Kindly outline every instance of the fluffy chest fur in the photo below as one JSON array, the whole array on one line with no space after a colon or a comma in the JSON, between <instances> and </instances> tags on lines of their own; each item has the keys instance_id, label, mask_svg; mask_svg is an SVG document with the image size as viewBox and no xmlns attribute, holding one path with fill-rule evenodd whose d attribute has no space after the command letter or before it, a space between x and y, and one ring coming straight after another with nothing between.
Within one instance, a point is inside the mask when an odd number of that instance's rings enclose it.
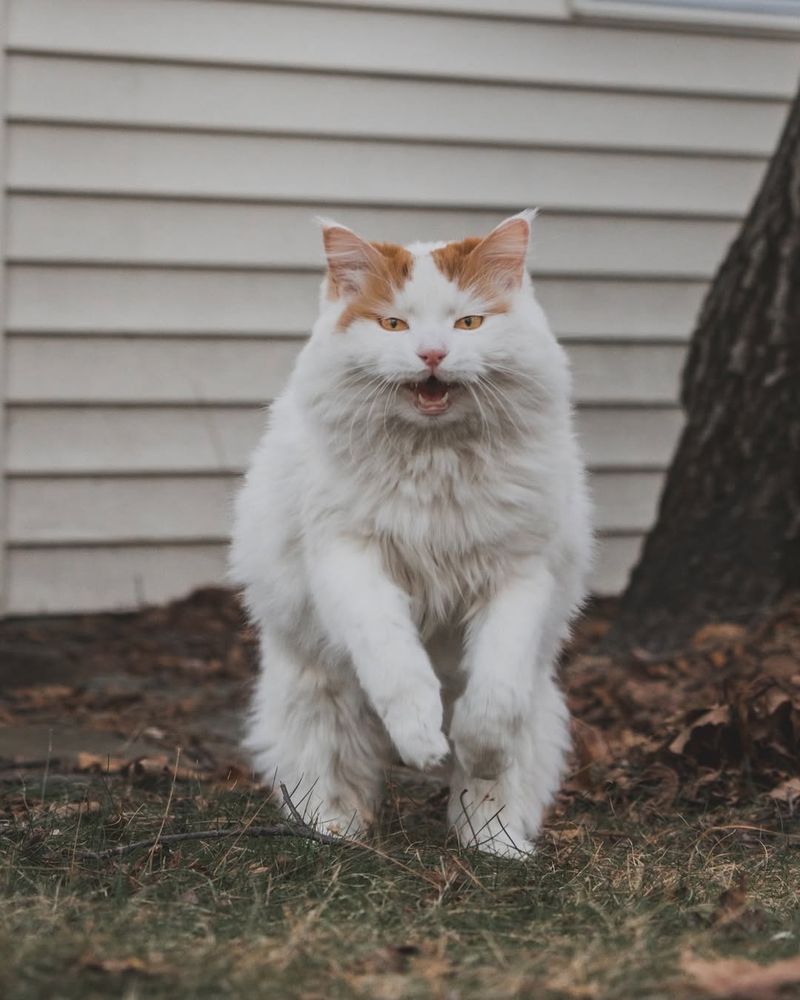
<instances>
[{"instance_id":1,"label":"fluffy chest fur","mask_svg":"<svg viewBox=\"0 0 800 1000\"><path fill-rule=\"evenodd\" d=\"M382 447L374 446L366 436L353 455L328 443L328 454L333 456L322 497L332 519L345 525L348 534L379 547L387 573L412 599L416 619L426 633L439 624L466 620L492 596L519 560L544 547L552 534L555 502L552 475L531 444L486 441L480 434L456 435L409 434L382 440ZM321 517L316 502L306 516L312 519Z\"/></svg>"}]
</instances>

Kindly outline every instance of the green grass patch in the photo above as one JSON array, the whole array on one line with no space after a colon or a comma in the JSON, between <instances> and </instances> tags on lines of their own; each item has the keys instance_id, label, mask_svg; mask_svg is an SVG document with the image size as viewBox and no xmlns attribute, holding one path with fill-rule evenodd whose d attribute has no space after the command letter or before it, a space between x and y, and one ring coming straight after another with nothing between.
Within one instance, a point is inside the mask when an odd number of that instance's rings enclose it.
<instances>
[{"instance_id":1,"label":"green grass patch","mask_svg":"<svg viewBox=\"0 0 800 1000\"><path fill-rule=\"evenodd\" d=\"M161 847L107 860L87 860L81 853L162 834L275 823L279 818L260 792L153 782L143 785L98 776L75 782L56 781L43 799L40 786L7 788L0 842L0 994L9 1000L49 997L203 998L248 997L315 1000L362 997L372 1000L541 997L664 998L701 995L681 967L681 955L739 956L765 963L797 955L800 927L796 888L800 883L800 830L796 821L720 808L688 815L657 815L633 808L616 818L610 808L573 801L551 821L533 860L522 864L458 850L445 836L443 793L429 785L408 782L393 785L379 827L364 846L327 846L295 838L256 839L241 835Z\"/></svg>"}]
</instances>

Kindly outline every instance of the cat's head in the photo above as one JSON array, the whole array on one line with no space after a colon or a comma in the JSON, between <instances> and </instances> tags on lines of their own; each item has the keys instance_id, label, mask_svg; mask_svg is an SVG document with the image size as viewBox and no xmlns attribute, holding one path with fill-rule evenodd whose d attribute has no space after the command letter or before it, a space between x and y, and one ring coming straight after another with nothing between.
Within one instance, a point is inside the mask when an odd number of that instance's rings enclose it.
<instances>
[{"instance_id":1,"label":"cat's head","mask_svg":"<svg viewBox=\"0 0 800 1000\"><path fill-rule=\"evenodd\" d=\"M322 307L312 340L342 405L362 407L361 418L397 419L430 427L448 425L470 418L481 421L511 419L523 400L532 403L553 388L552 381L561 377L562 358L534 296L525 266L534 211L529 210L509 218L485 236L447 243L401 245L368 242L343 225L321 219L328 269L322 295Z\"/></svg>"}]
</instances>

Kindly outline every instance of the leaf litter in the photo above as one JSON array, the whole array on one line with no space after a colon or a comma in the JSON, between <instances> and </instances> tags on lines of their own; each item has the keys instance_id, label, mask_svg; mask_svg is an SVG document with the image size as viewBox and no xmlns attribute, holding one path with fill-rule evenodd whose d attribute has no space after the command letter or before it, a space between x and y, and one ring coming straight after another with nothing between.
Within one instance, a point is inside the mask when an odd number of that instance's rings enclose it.
<instances>
[{"instance_id":1,"label":"leaf litter","mask_svg":"<svg viewBox=\"0 0 800 1000\"><path fill-rule=\"evenodd\" d=\"M703 805L716 800L732 805L763 795L792 807L800 792L800 599L786 600L756 631L748 632L740 626L723 622L707 625L696 634L690 646L670 659L652 659L634 650L627 658L597 656L579 627L571 655L565 656L565 682L573 715L577 766L567 787L600 800L608 796L622 801L645 797L657 800L662 806L670 802Z\"/></svg>"}]
</instances>

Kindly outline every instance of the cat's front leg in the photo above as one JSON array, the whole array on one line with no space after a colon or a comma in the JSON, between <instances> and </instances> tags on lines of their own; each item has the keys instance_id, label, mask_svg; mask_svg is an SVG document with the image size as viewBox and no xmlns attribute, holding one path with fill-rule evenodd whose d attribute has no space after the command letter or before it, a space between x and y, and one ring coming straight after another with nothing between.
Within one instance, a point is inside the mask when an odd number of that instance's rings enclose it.
<instances>
[{"instance_id":1,"label":"cat's front leg","mask_svg":"<svg viewBox=\"0 0 800 1000\"><path fill-rule=\"evenodd\" d=\"M458 758L468 774L478 778L491 779L498 777L511 763L512 749L527 712L535 682L537 659L553 591L553 577L543 560L535 559L526 564L518 575L506 584L472 620L467 630L463 665L466 678L466 689L455 705L450 732Z\"/></svg>"},{"instance_id":2,"label":"cat's front leg","mask_svg":"<svg viewBox=\"0 0 800 1000\"><path fill-rule=\"evenodd\" d=\"M362 689L385 726L396 749L406 764L423 769L439 764L449 751L449 745L442 731L443 711L440 686L412 619L409 597L386 575L378 550L369 545L346 537L320 539L309 553L309 569L314 602L330 641L349 655Z\"/></svg>"},{"instance_id":3,"label":"cat's front leg","mask_svg":"<svg viewBox=\"0 0 800 1000\"><path fill-rule=\"evenodd\" d=\"M463 843L472 843L485 849L524 853L539 824L543 809L556 791L567 746L566 714L562 697L552 678L552 640L555 624L547 619L552 613L554 579L543 560L531 560L513 581L508 582L473 620L467 632L464 665L467 686L454 707L450 733L457 761L453 779L450 818Z\"/></svg>"}]
</instances>

